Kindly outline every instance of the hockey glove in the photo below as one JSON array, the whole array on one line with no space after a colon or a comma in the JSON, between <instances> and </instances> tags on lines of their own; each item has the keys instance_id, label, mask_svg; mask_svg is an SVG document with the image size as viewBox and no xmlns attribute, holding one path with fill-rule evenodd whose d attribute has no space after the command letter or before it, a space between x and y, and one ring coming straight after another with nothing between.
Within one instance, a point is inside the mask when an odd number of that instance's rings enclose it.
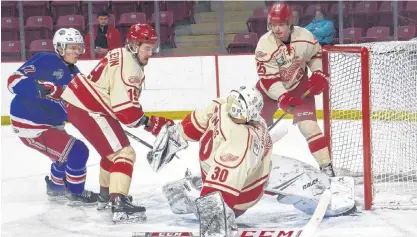
<instances>
[{"instance_id":1,"label":"hockey glove","mask_svg":"<svg viewBox=\"0 0 417 237\"><path fill-rule=\"evenodd\" d=\"M296 112L296 107L304 103L303 99L297 98L292 96L288 93L283 93L278 99L278 105L281 109L290 114L295 114Z\"/></svg>"},{"instance_id":2,"label":"hockey glove","mask_svg":"<svg viewBox=\"0 0 417 237\"><path fill-rule=\"evenodd\" d=\"M36 85L38 90L38 93L40 98L50 98L55 100L59 100L63 92L63 88L61 86L57 85L56 86L53 82L47 81L38 80Z\"/></svg>"},{"instance_id":3,"label":"hockey glove","mask_svg":"<svg viewBox=\"0 0 417 237\"><path fill-rule=\"evenodd\" d=\"M167 124L170 126L174 124L174 122L173 120L162 117L151 116L149 119L148 123L149 124L145 126L145 130L152 133L155 136L157 136L164 125Z\"/></svg>"},{"instance_id":4,"label":"hockey glove","mask_svg":"<svg viewBox=\"0 0 417 237\"><path fill-rule=\"evenodd\" d=\"M327 75L320 71L314 71L311 76L308 80L307 85L308 90L310 90L310 91L309 95L313 96L321 94L328 86L329 82L329 79Z\"/></svg>"}]
</instances>

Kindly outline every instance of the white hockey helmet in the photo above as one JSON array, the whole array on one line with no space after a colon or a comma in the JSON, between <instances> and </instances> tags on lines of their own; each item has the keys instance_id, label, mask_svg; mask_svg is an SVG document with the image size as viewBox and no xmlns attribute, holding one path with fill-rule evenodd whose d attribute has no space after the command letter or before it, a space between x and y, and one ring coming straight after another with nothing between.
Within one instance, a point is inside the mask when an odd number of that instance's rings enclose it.
<instances>
[{"instance_id":1,"label":"white hockey helmet","mask_svg":"<svg viewBox=\"0 0 417 237\"><path fill-rule=\"evenodd\" d=\"M259 121L261 117L260 114L264 104L262 95L255 87L249 88L243 86L238 89L231 91L227 99L227 103L229 115L234 118L239 119L244 119L248 122L253 121Z\"/></svg>"},{"instance_id":2,"label":"white hockey helmet","mask_svg":"<svg viewBox=\"0 0 417 237\"><path fill-rule=\"evenodd\" d=\"M65 51L67 44L82 44L83 49L82 53L85 53L85 47L83 38L81 34L77 29L71 28L61 28L55 32L53 39L53 43L54 47L56 53L60 55L60 56L64 56L64 52L63 55L60 54L58 48L62 48L65 53Z\"/></svg>"}]
</instances>

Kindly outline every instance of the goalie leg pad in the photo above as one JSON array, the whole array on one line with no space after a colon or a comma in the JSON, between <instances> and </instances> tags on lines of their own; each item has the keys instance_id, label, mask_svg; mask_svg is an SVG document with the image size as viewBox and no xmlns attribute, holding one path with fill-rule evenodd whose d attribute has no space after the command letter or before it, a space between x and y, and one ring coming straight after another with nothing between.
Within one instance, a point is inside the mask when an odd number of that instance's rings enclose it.
<instances>
[{"instance_id":1,"label":"goalie leg pad","mask_svg":"<svg viewBox=\"0 0 417 237\"><path fill-rule=\"evenodd\" d=\"M197 199L195 203L198 213L198 217L200 221L200 236L205 237L234 237L237 233L237 226L235 218L235 214L231 208L225 203L220 192L213 192L205 195Z\"/></svg>"},{"instance_id":2,"label":"goalie leg pad","mask_svg":"<svg viewBox=\"0 0 417 237\"><path fill-rule=\"evenodd\" d=\"M351 213L355 209L354 194L354 179L351 177L332 177L331 187L330 190L332 194L331 201L325 213L325 216L329 217L342 215L346 213ZM312 215L316 209L320 199L316 197L312 199L287 196L282 199L286 200L285 199L293 201L294 207L307 214Z\"/></svg>"},{"instance_id":3,"label":"goalie leg pad","mask_svg":"<svg viewBox=\"0 0 417 237\"><path fill-rule=\"evenodd\" d=\"M346 213L350 213L356 209L355 202L354 181L354 177L341 176L339 177L331 177L331 185L332 199L330 204L326 212L326 216L337 216L342 215Z\"/></svg>"},{"instance_id":4,"label":"goalie leg pad","mask_svg":"<svg viewBox=\"0 0 417 237\"><path fill-rule=\"evenodd\" d=\"M330 181L329 177L316 168L306 163L292 158L273 155L271 159L272 163L272 167L266 190L267 192L287 196L304 197L314 199L315 196L322 194L325 189L330 187ZM292 202L285 204L293 204ZM283 199L284 204L285 199Z\"/></svg>"},{"instance_id":5,"label":"goalie leg pad","mask_svg":"<svg viewBox=\"0 0 417 237\"><path fill-rule=\"evenodd\" d=\"M183 179L165 184L162 188L162 192L167 199L171 208L171 209L174 214L188 214L193 213L197 216L197 211L194 202L198 198L200 193L194 188L192 183L190 182L191 180L187 178L183 178Z\"/></svg>"},{"instance_id":6,"label":"goalie leg pad","mask_svg":"<svg viewBox=\"0 0 417 237\"><path fill-rule=\"evenodd\" d=\"M129 192L130 186L133 170L133 166L137 157L134 150L130 145L125 147L118 151L116 155L111 155L111 160L114 164L111 166L110 173L110 177L109 190L111 194L121 194L126 196Z\"/></svg>"},{"instance_id":7,"label":"goalie leg pad","mask_svg":"<svg viewBox=\"0 0 417 237\"><path fill-rule=\"evenodd\" d=\"M163 127L158 135L155 140L152 151L148 152L147 158L150 165L154 172L158 172L163 167L171 161L177 152L184 149L188 147L188 142L184 138L181 133L180 124L177 124L172 126L167 126L167 125Z\"/></svg>"}]
</instances>

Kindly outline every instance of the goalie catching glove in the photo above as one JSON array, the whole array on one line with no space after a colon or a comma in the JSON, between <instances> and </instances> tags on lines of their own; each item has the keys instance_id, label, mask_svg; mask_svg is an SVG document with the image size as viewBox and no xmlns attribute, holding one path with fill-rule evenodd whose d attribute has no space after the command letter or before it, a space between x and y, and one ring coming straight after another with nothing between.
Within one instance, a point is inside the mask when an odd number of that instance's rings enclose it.
<instances>
[{"instance_id":1,"label":"goalie catching glove","mask_svg":"<svg viewBox=\"0 0 417 237\"><path fill-rule=\"evenodd\" d=\"M176 153L177 152L184 149L188 147L188 143L183 137L180 130L181 126L180 124L177 124L173 126L166 125L161 128L161 130L157 136L154 143L153 149L147 154L147 158L150 165L154 172L157 172L173 159Z\"/></svg>"}]
</instances>

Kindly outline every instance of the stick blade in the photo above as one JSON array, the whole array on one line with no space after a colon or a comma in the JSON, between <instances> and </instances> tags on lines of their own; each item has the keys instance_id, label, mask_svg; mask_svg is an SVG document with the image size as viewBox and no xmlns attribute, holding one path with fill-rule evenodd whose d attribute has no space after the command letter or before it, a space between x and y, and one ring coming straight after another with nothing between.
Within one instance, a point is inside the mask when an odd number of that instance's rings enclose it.
<instances>
[{"instance_id":1,"label":"stick blade","mask_svg":"<svg viewBox=\"0 0 417 237\"><path fill-rule=\"evenodd\" d=\"M320 200L315 211L312 216L310 220L304 228L300 237L313 237L324 216L328 206L330 203L332 195L330 189L326 189L321 196Z\"/></svg>"}]
</instances>

